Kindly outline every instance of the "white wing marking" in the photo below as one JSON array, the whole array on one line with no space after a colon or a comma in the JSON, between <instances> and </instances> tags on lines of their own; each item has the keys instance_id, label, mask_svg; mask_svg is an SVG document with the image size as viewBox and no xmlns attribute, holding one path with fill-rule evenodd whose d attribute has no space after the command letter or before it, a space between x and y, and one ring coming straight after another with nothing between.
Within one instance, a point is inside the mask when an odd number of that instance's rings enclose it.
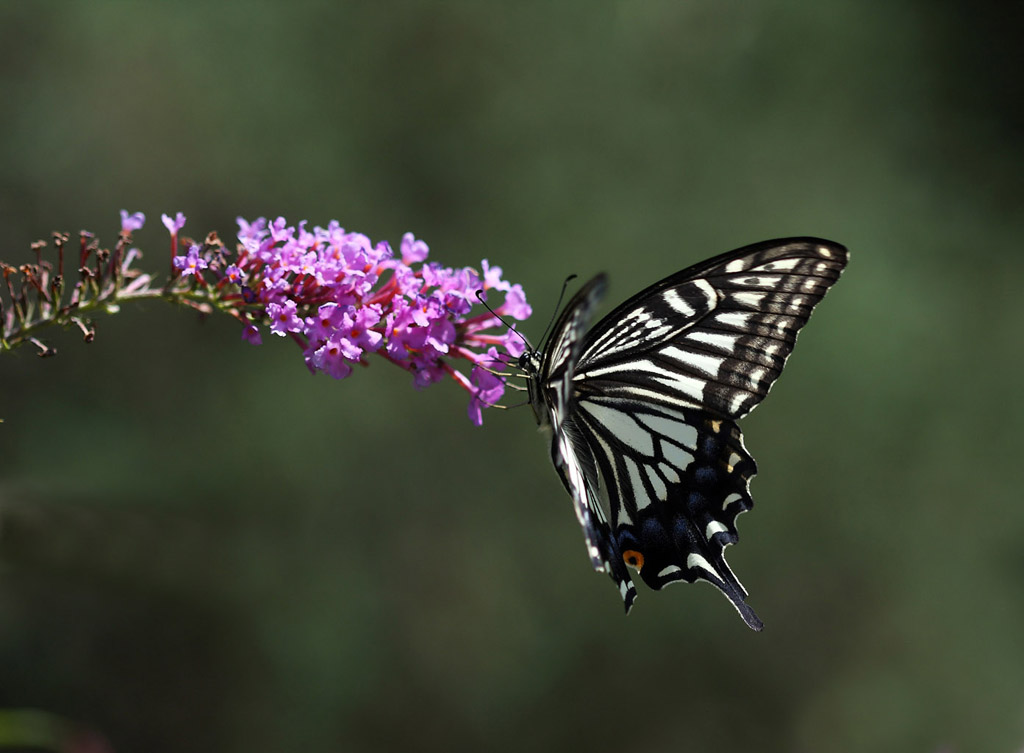
<instances>
[{"instance_id":1,"label":"white wing marking","mask_svg":"<svg viewBox=\"0 0 1024 753\"><path fill-rule=\"evenodd\" d=\"M739 312L727 311L718 313L713 317L719 323L739 329L748 330L752 314L748 312Z\"/></svg>"},{"instance_id":2,"label":"white wing marking","mask_svg":"<svg viewBox=\"0 0 1024 753\"><path fill-rule=\"evenodd\" d=\"M655 468L646 465L645 470L649 480L657 498L662 501L666 501L668 495L667 486Z\"/></svg>"},{"instance_id":3,"label":"white wing marking","mask_svg":"<svg viewBox=\"0 0 1024 753\"><path fill-rule=\"evenodd\" d=\"M792 258L775 260L759 266L751 267L750 271L790 271L796 268L800 263L805 260L801 257L794 257Z\"/></svg>"},{"instance_id":4,"label":"white wing marking","mask_svg":"<svg viewBox=\"0 0 1024 753\"><path fill-rule=\"evenodd\" d=\"M558 449L572 493L576 517L583 530L588 554L596 570L603 572L607 569L601 565L601 551L590 534L592 527L589 516L593 515L599 521L604 521L604 515L600 506L593 497L585 479L583 471L574 452L571 447L568 435L564 430L559 430L562 424L561 418L557 411L552 410L552 423L555 428L558 439Z\"/></svg>"},{"instance_id":5,"label":"white wing marking","mask_svg":"<svg viewBox=\"0 0 1024 753\"><path fill-rule=\"evenodd\" d=\"M741 415L741 409L746 401L751 397L750 393L741 391L737 391L732 397L730 401L729 410L730 415Z\"/></svg>"},{"instance_id":6,"label":"white wing marking","mask_svg":"<svg viewBox=\"0 0 1024 753\"><path fill-rule=\"evenodd\" d=\"M783 278L781 276L768 274L769 275L753 275L745 277L740 277L730 282L736 285L756 287L770 287L774 288L779 286Z\"/></svg>"},{"instance_id":7,"label":"white wing marking","mask_svg":"<svg viewBox=\"0 0 1024 753\"><path fill-rule=\"evenodd\" d=\"M686 365L691 366L714 378L718 377L721 366L725 359L693 351L687 351L673 345L660 350L660 354Z\"/></svg>"},{"instance_id":8,"label":"white wing marking","mask_svg":"<svg viewBox=\"0 0 1024 753\"><path fill-rule=\"evenodd\" d=\"M684 421L676 420L666 417L647 414L640 414L635 417L642 423L658 434L671 439L690 449L696 449L697 429Z\"/></svg>"},{"instance_id":9,"label":"white wing marking","mask_svg":"<svg viewBox=\"0 0 1024 753\"><path fill-rule=\"evenodd\" d=\"M665 477L669 483L675 484L679 482L680 478L675 469L671 466L665 463L660 463L658 468Z\"/></svg>"},{"instance_id":10,"label":"white wing marking","mask_svg":"<svg viewBox=\"0 0 1024 753\"><path fill-rule=\"evenodd\" d=\"M714 576L715 581L721 581L720 577L714 567L709 563L705 557L695 553L690 553L687 557L686 564L688 568L700 568L710 573Z\"/></svg>"},{"instance_id":11,"label":"white wing marking","mask_svg":"<svg viewBox=\"0 0 1024 753\"><path fill-rule=\"evenodd\" d=\"M694 377L669 370L659 366L648 360L644 359L611 365L579 373L583 379L588 380L621 372L635 372L640 371L649 374L658 382L679 391L692 398L696 402L679 404L699 406L702 402L705 382ZM663 397L663 393L657 392L650 392L652 396Z\"/></svg>"},{"instance_id":12,"label":"white wing marking","mask_svg":"<svg viewBox=\"0 0 1024 753\"><path fill-rule=\"evenodd\" d=\"M696 314L696 310L683 299L675 289L667 289L662 295L664 301L675 311L681 315L687 317L691 317Z\"/></svg>"},{"instance_id":13,"label":"white wing marking","mask_svg":"<svg viewBox=\"0 0 1024 753\"><path fill-rule=\"evenodd\" d=\"M725 525L718 521L714 521L709 522L705 531L705 538L710 541L715 534L721 532L728 531L728 529Z\"/></svg>"},{"instance_id":14,"label":"white wing marking","mask_svg":"<svg viewBox=\"0 0 1024 753\"><path fill-rule=\"evenodd\" d=\"M750 308L759 308L767 294L764 292L744 292L740 293L734 293L731 297L734 301Z\"/></svg>"},{"instance_id":15,"label":"white wing marking","mask_svg":"<svg viewBox=\"0 0 1024 753\"><path fill-rule=\"evenodd\" d=\"M681 470L685 470L693 460L693 455L671 442L663 440L661 444L663 453L667 462L676 468Z\"/></svg>"},{"instance_id":16,"label":"white wing marking","mask_svg":"<svg viewBox=\"0 0 1024 753\"><path fill-rule=\"evenodd\" d=\"M718 348L720 350L731 353L735 350L738 338L737 336L704 331L693 331L687 335L687 339Z\"/></svg>"},{"instance_id":17,"label":"white wing marking","mask_svg":"<svg viewBox=\"0 0 1024 753\"><path fill-rule=\"evenodd\" d=\"M654 453L653 438L634 418L623 412L591 401L583 401L579 405L590 414L595 420L604 425L608 432L646 457L652 457Z\"/></svg>"},{"instance_id":18,"label":"white wing marking","mask_svg":"<svg viewBox=\"0 0 1024 753\"><path fill-rule=\"evenodd\" d=\"M650 504L651 500L647 494L640 474L640 470L635 461L628 456L624 456L630 483L633 492L632 496L636 504L637 510L642 510Z\"/></svg>"}]
</instances>

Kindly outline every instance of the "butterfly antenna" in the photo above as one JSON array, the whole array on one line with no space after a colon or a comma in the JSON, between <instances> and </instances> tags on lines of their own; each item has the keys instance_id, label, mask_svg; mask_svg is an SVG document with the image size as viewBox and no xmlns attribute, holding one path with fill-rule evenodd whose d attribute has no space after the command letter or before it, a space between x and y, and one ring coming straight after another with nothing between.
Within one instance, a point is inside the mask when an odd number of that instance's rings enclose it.
<instances>
[{"instance_id":1,"label":"butterfly antenna","mask_svg":"<svg viewBox=\"0 0 1024 753\"><path fill-rule=\"evenodd\" d=\"M571 274L564 280L560 294L554 310L546 328L545 329L540 341L542 343L546 342L546 339L549 332L555 321L557 315L561 308L562 301L563 301L568 284L578 276L575 274Z\"/></svg>"},{"instance_id":2,"label":"butterfly antenna","mask_svg":"<svg viewBox=\"0 0 1024 753\"><path fill-rule=\"evenodd\" d=\"M486 309L489 312L510 330L518 336L524 343L529 351L534 349L525 336L511 325L499 315L487 304L482 295L483 289L476 290L476 296L478 300Z\"/></svg>"},{"instance_id":3,"label":"butterfly antenna","mask_svg":"<svg viewBox=\"0 0 1024 753\"><path fill-rule=\"evenodd\" d=\"M500 407L504 409L512 409L521 408L531 404L529 400L524 401L510 405L497 405L493 407Z\"/></svg>"}]
</instances>

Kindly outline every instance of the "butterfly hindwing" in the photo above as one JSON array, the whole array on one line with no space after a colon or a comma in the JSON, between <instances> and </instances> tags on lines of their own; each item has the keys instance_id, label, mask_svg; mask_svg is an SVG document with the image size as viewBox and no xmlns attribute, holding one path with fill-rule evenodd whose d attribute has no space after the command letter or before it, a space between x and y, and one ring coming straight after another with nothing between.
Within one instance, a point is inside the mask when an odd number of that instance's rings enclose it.
<instances>
[{"instance_id":1,"label":"butterfly hindwing","mask_svg":"<svg viewBox=\"0 0 1024 753\"><path fill-rule=\"evenodd\" d=\"M619 552L598 497L600 483L591 448L579 431L572 416L572 395L571 384L579 354L583 346L583 337L606 287L605 276L598 276L581 288L562 312L539 362L530 363L529 372L547 375L545 379L530 379L531 400L539 422L551 430L551 454L553 463L573 501L575 513L583 531L588 555L595 570L609 573L623 598L628 613L635 597L635 588Z\"/></svg>"},{"instance_id":2,"label":"butterfly hindwing","mask_svg":"<svg viewBox=\"0 0 1024 753\"><path fill-rule=\"evenodd\" d=\"M607 572L614 582L624 601L626 612L630 610L636 595L636 590L606 517L599 497L600 481L591 446L574 418L561 423L561 440L555 435L552 452L558 459L556 466L565 485L574 501L577 517L583 529L588 555L595 570L599 572Z\"/></svg>"},{"instance_id":3,"label":"butterfly hindwing","mask_svg":"<svg viewBox=\"0 0 1024 753\"><path fill-rule=\"evenodd\" d=\"M627 300L587 332L587 327L607 285L603 275L593 279L578 292L562 312L542 352L529 351L521 361L529 377L531 400L539 423L552 429L552 459L574 503L594 569L610 572L629 610L636 593L625 565L636 567L647 584L657 590L672 582L706 580L724 592L751 628L761 630L761 622L745 602L746 592L725 561L724 548L737 541L736 517L753 506L748 483L757 471L734 420L747 414L761 401L780 374L801 327L845 266L849 255L843 246L816 238L791 238L752 245L714 258L670 276Z\"/></svg>"},{"instance_id":4,"label":"butterfly hindwing","mask_svg":"<svg viewBox=\"0 0 1024 753\"><path fill-rule=\"evenodd\" d=\"M596 461L611 513L615 542L624 561L637 569L646 584L657 591L672 582L705 580L723 591L753 630L761 630L761 622L744 600L747 594L724 559L724 548L738 540L736 518L753 505L748 486L757 466L743 445L741 433L735 423L689 409L674 410L617 398L593 397L578 402L580 423L595 450Z\"/></svg>"}]
</instances>

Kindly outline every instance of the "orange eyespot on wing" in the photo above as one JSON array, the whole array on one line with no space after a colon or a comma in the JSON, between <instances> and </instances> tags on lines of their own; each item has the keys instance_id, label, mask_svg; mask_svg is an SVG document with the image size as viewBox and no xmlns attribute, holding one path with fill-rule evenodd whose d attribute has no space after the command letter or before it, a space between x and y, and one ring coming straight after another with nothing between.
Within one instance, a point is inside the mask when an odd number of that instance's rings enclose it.
<instances>
[{"instance_id":1,"label":"orange eyespot on wing","mask_svg":"<svg viewBox=\"0 0 1024 753\"><path fill-rule=\"evenodd\" d=\"M643 554L635 550L625 550L622 555L624 561L626 565L636 569L639 572L643 566L644 560Z\"/></svg>"}]
</instances>

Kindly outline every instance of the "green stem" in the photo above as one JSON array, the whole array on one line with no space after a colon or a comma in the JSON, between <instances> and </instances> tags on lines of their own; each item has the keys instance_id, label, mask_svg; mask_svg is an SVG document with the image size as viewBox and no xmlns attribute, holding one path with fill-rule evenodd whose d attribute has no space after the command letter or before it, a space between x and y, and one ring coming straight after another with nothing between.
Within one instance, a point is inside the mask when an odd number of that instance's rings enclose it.
<instances>
[{"instance_id":1,"label":"green stem","mask_svg":"<svg viewBox=\"0 0 1024 753\"><path fill-rule=\"evenodd\" d=\"M226 301L220 300L215 291L203 289L184 290L180 289L155 289L147 288L126 293L122 288L116 288L108 293L57 309L48 315L39 317L20 326L16 323L9 334L0 337L0 352L11 350L28 342L42 330L57 325L64 327L76 326L74 319L80 320L97 313L112 314L117 312L121 305L147 300L163 300L175 305L184 305L194 309L225 312L234 315L246 306L239 300Z\"/></svg>"}]
</instances>

